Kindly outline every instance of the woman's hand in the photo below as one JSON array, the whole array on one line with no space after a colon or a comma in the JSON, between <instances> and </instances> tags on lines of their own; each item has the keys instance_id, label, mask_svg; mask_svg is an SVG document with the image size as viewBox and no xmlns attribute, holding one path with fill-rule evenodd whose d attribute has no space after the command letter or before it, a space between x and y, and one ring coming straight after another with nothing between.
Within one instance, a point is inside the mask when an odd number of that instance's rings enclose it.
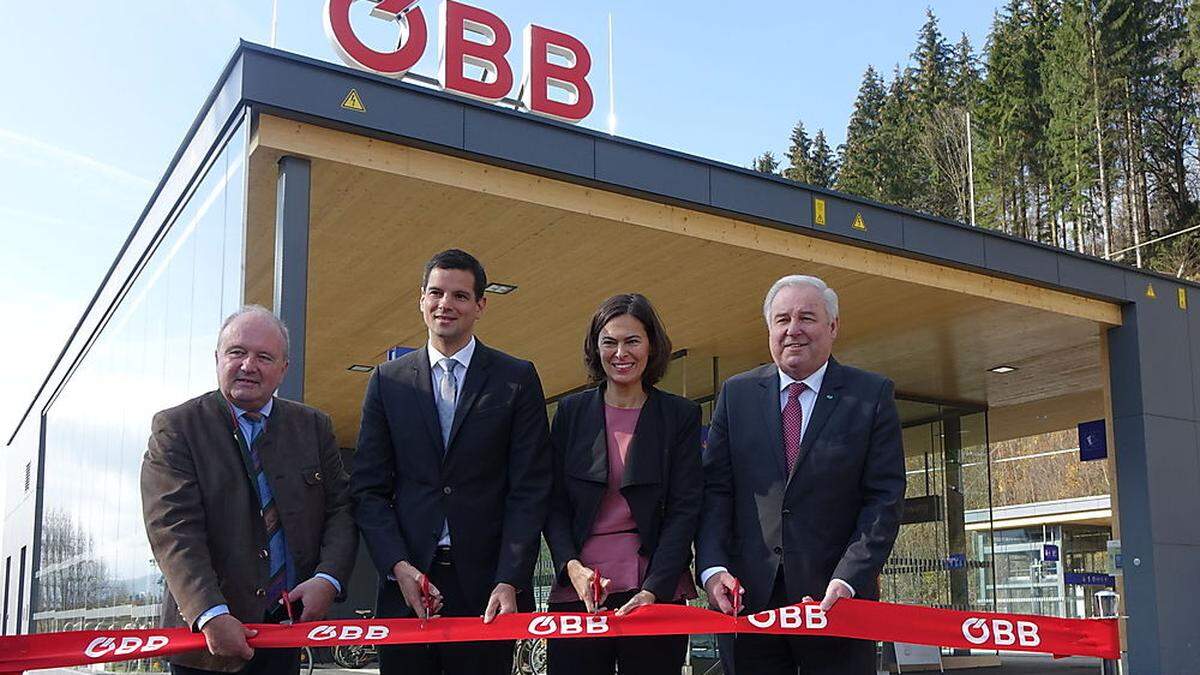
<instances>
[{"instance_id":1,"label":"woman's hand","mask_svg":"<svg viewBox=\"0 0 1200 675\"><path fill-rule=\"evenodd\" d=\"M583 565L577 559L573 559L566 564L567 573L573 587L579 597L584 602L587 613L595 613L603 603L607 596L608 579L600 577L597 585L597 572ZM598 597L596 592L597 586L599 590Z\"/></svg>"},{"instance_id":2,"label":"woman's hand","mask_svg":"<svg viewBox=\"0 0 1200 675\"><path fill-rule=\"evenodd\" d=\"M651 605L656 602L656 596L651 592L647 590L641 590L614 613L618 617L627 615L635 609L642 606Z\"/></svg>"}]
</instances>

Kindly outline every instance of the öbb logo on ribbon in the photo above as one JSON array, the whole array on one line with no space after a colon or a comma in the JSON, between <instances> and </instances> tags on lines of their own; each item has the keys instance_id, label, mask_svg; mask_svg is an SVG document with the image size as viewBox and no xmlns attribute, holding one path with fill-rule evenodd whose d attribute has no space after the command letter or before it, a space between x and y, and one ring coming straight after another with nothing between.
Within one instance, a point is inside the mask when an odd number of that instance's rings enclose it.
<instances>
[{"instance_id":1,"label":"\u00f6bb logo on ribbon","mask_svg":"<svg viewBox=\"0 0 1200 675\"><path fill-rule=\"evenodd\" d=\"M1014 628L1014 622L1003 619L988 619L973 617L965 620L961 628L964 638L972 644L981 645L991 640L998 646L1010 646L1018 643L1024 647L1035 647L1041 644L1037 623L1026 621L1017 621Z\"/></svg>"},{"instance_id":2,"label":"\u00f6bb logo on ribbon","mask_svg":"<svg viewBox=\"0 0 1200 675\"><path fill-rule=\"evenodd\" d=\"M388 627L380 625L369 625L365 627L354 625L333 626L329 625L319 625L310 630L307 636L309 640L316 641L339 640L381 640L388 637L390 632Z\"/></svg>"},{"instance_id":3,"label":"\u00f6bb logo on ribbon","mask_svg":"<svg viewBox=\"0 0 1200 675\"><path fill-rule=\"evenodd\" d=\"M819 630L827 627L828 621L825 613L818 605L812 604L802 605L784 606L774 610L769 610L748 616L747 620L753 625L759 628L772 628L778 620L779 627L785 629L796 629L805 628Z\"/></svg>"},{"instance_id":4,"label":"\u00f6bb logo on ribbon","mask_svg":"<svg viewBox=\"0 0 1200 675\"><path fill-rule=\"evenodd\" d=\"M85 655L91 658L100 658L109 655L121 656L136 653L150 653L159 650L168 644L169 640L166 636L158 635L150 635L144 639L133 636L118 637L104 636L94 638L84 650Z\"/></svg>"},{"instance_id":5,"label":"\u00f6bb logo on ribbon","mask_svg":"<svg viewBox=\"0 0 1200 675\"><path fill-rule=\"evenodd\" d=\"M606 615L590 615L586 617L567 615L559 617L542 615L531 620L527 628L529 633L538 636L558 636L585 634L592 635L606 634L609 630Z\"/></svg>"},{"instance_id":6,"label":"\u00f6bb logo on ribbon","mask_svg":"<svg viewBox=\"0 0 1200 675\"><path fill-rule=\"evenodd\" d=\"M490 102L502 101L512 91L515 75L506 58L512 44L512 34L502 19L486 10L453 0L443 0L437 11L439 42L439 61L438 83L444 90ZM524 45L522 57L524 72L519 91L522 104L533 113L573 123L583 120L593 109L594 97L587 79L591 66L590 53L583 43L571 35L529 23L523 31ZM351 9L357 0L325 0L324 19L326 33L340 57L350 66L393 78L402 78L424 55L428 41L427 20L416 0L367 0L372 5L368 16L395 24L398 35L398 47L389 51L378 51L366 45L356 33L351 18ZM483 73L479 78L467 75L468 66Z\"/></svg>"}]
</instances>

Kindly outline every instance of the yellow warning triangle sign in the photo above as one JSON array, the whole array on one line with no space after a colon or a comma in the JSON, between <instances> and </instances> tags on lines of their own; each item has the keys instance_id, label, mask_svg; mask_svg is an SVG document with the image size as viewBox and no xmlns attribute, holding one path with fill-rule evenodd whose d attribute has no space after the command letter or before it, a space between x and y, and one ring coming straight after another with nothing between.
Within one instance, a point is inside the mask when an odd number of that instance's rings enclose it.
<instances>
[{"instance_id":1,"label":"yellow warning triangle sign","mask_svg":"<svg viewBox=\"0 0 1200 675\"><path fill-rule=\"evenodd\" d=\"M865 230L867 229L867 225L862 217L861 212L856 212L856 214L852 226L854 229Z\"/></svg>"},{"instance_id":2,"label":"yellow warning triangle sign","mask_svg":"<svg viewBox=\"0 0 1200 675\"><path fill-rule=\"evenodd\" d=\"M350 90L342 102L340 107L360 112L365 112L366 109L356 89L350 89Z\"/></svg>"},{"instance_id":3,"label":"yellow warning triangle sign","mask_svg":"<svg viewBox=\"0 0 1200 675\"><path fill-rule=\"evenodd\" d=\"M1154 289L1152 284L1148 284L1145 293L1146 297L1153 299L1157 297Z\"/></svg>"}]
</instances>

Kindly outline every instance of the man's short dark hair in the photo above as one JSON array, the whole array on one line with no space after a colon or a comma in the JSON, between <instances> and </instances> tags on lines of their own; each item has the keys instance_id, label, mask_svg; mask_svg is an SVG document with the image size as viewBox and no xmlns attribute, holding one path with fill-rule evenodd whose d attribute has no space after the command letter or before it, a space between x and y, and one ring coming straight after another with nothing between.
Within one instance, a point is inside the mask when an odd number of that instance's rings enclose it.
<instances>
[{"instance_id":1,"label":"man's short dark hair","mask_svg":"<svg viewBox=\"0 0 1200 675\"><path fill-rule=\"evenodd\" d=\"M647 389L660 381L665 374L671 359L672 343L651 303L644 295L637 293L613 295L599 307L593 316L584 344L584 360L589 378L593 383L603 382L606 378L601 361L598 344L600 333L609 322L618 316L629 315L641 322L645 329L650 348L646 366L642 376L642 386Z\"/></svg>"},{"instance_id":2,"label":"man's short dark hair","mask_svg":"<svg viewBox=\"0 0 1200 675\"><path fill-rule=\"evenodd\" d=\"M449 249L434 255L425 266L421 286L422 290L426 288L431 271L435 268L453 270L466 270L471 272L475 278L474 288L475 300L479 300L483 297L485 289L488 284L485 269L473 255L459 249Z\"/></svg>"}]
</instances>

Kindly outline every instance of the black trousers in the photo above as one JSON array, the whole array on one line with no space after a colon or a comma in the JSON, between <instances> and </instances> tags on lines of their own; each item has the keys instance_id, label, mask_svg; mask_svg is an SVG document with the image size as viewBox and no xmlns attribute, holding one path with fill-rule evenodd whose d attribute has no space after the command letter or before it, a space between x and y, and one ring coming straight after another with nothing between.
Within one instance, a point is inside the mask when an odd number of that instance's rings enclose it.
<instances>
[{"instance_id":1,"label":"black trousers","mask_svg":"<svg viewBox=\"0 0 1200 675\"><path fill-rule=\"evenodd\" d=\"M681 671L688 646L688 635L638 637L552 639L547 641L548 675L612 675L616 671L622 675L678 675ZM604 608L615 610L625 604L637 592L631 590L610 595L605 601ZM582 601L552 603L548 609L555 612L584 612L586 607Z\"/></svg>"},{"instance_id":2,"label":"black trousers","mask_svg":"<svg viewBox=\"0 0 1200 675\"><path fill-rule=\"evenodd\" d=\"M725 672L729 675L873 675L876 671L876 646L872 641L827 637L742 634L735 637L731 635L719 636L718 643ZM783 571L779 569L769 604L770 609L794 603L787 598Z\"/></svg>"},{"instance_id":3,"label":"black trousers","mask_svg":"<svg viewBox=\"0 0 1200 675\"><path fill-rule=\"evenodd\" d=\"M379 646L380 675L511 675L514 641L505 641L468 642L413 645ZM443 601L440 616L481 617L485 608L470 606L466 601L450 554L440 550L428 574L432 584L441 592ZM385 607L382 597L377 612L382 617L397 616L401 607ZM395 595L402 597L398 588L394 587Z\"/></svg>"},{"instance_id":4,"label":"black trousers","mask_svg":"<svg viewBox=\"0 0 1200 675\"><path fill-rule=\"evenodd\" d=\"M237 675L297 675L299 671L299 649L257 649L254 656L241 670L237 671ZM171 663L170 668L171 675L230 675L217 671L212 671L188 667Z\"/></svg>"}]
</instances>

